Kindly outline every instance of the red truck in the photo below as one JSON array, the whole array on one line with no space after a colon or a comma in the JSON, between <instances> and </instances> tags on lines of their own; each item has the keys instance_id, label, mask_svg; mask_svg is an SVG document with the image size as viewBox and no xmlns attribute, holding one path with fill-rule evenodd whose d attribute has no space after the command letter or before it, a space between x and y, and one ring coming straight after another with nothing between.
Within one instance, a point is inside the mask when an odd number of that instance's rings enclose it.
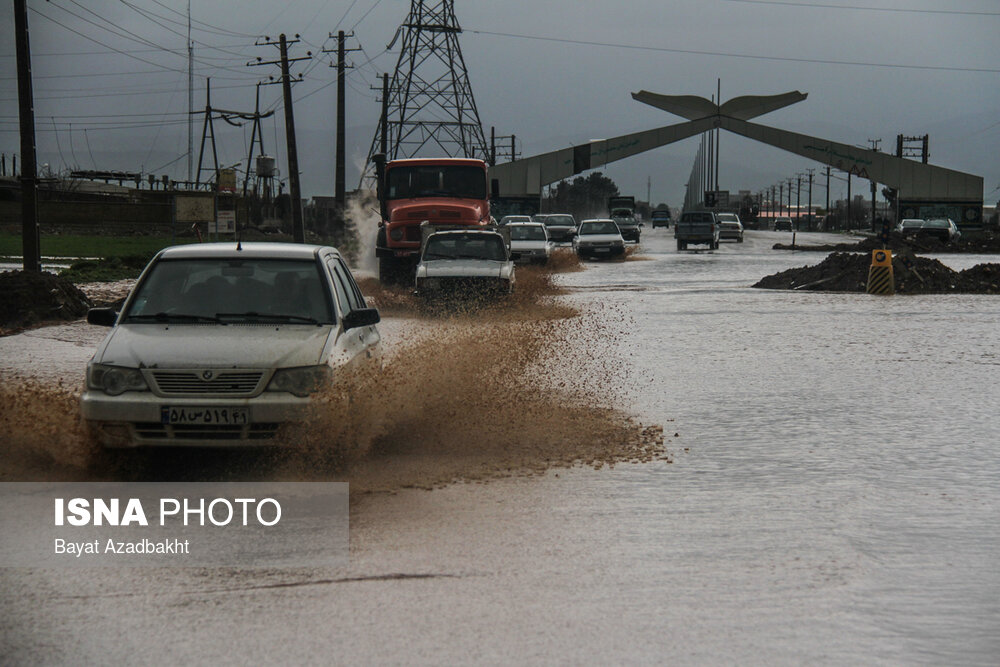
<instances>
[{"instance_id":1,"label":"red truck","mask_svg":"<svg viewBox=\"0 0 1000 667\"><path fill-rule=\"evenodd\" d=\"M490 199L498 197L498 185L496 181L489 183L487 165L483 160L459 158L415 158L386 161L382 154L372 157L375 164L381 216L376 243L376 256L379 261L379 279L382 284L412 284L421 249L421 223L425 221L431 226L484 228L495 224L491 214Z\"/></svg>"}]
</instances>

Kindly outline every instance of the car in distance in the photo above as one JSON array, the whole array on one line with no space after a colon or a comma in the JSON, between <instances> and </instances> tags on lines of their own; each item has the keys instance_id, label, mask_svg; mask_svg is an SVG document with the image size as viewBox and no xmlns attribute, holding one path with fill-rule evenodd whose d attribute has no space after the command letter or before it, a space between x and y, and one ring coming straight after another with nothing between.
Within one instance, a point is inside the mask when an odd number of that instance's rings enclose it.
<instances>
[{"instance_id":1,"label":"car in distance","mask_svg":"<svg viewBox=\"0 0 1000 667\"><path fill-rule=\"evenodd\" d=\"M785 217L779 217L774 219L774 231L786 231L790 232L793 231L793 223L791 218Z\"/></svg>"},{"instance_id":2,"label":"car in distance","mask_svg":"<svg viewBox=\"0 0 1000 667\"><path fill-rule=\"evenodd\" d=\"M669 209L656 209L651 212L651 225L653 229L660 227L670 228L671 214Z\"/></svg>"},{"instance_id":3,"label":"car in distance","mask_svg":"<svg viewBox=\"0 0 1000 667\"><path fill-rule=\"evenodd\" d=\"M516 275L506 239L501 233L491 230L443 230L432 233L425 239L415 278L415 290L419 296L430 299L471 299L508 295L514 292Z\"/></svg>"},{"instance_id":4,"label":"car in distance","mask_svg":"<svg viewBox=\"0 0 1000 667\"><path fill-rule=\"evenodd\" d=\"M503 216L499 222L499 226L504 226L510 223L515 222L529 222L532 220L530 216L526 215L506 215L508 216Z\"/></svg>"},{"instance_id":5,"label":"car in distance","mask_svg":"<svg viewBox=\"0 0 1000 667\"><path fill-rule=\"evenodd\" d=\"M550 238L553 242L571 242L577 231L577 223L574 217L570 214L544 214L544 216L534 216L533 220L544 222Z\"/></svg>"},{"instance_id":6,"label":"car in distance","mask_svg":"<svg viewBox=\"0 0 1000 667\"><path fill-rule=\"evenodd\" d=\"M941 242L946 243L957 240L961 237L961 233L956 224L949 218L924 219L903 219L897 228L902 234L918 238L934 238Z\"/></svg>"},{"instance_id":7,"label":"car in distance","mask_svg":"<svg viewBox=\"0 0 1000 667\"><path fill-rule=\"evenodd\" d=\"M679 251L686 250L689 244L703 244L714 250L719 248L719 236L720 230L715 213L710 211L684 211L674 226L674 235Z\"/></svg>"},{"instance_id":8,"label":"car in distance","mask_svg":"<svg viewBox=\"0 0 1000 667\"><path fill-rule=\"evenodd\" d=\"M86 388L80 399L82 415L101 443L109 447L180 445L209 446L273 444L283 425L305 419L312 395L325 389L343 369L382 361L378 311L368 306L341 254L335 248L291 243L229 243L174 246L160 251L148 264L118 314L112 309L90 309L87 322L112 327L86 367Z\"/></svg>"},{"instance_id":9,"label":"car in distance","mask_svg":"<svg viewBox=\"0 0 1000 667\"><path fill-rule=\"evenodd\" d=\"M624 255L624 241L616 223L610 219L589 219L581 222L578 233L573 239L573 249L580 258L615 257Z\"/></svg>"},{"instance_id":10,"label":"car in distance","mask_svg":"<svg viewBox=\"0 0 1000 667\"><path fill-rule=\"evenodd\" d=\"M510 242L510 250L512 258L517 262L546 264L550 257L554 244L549 239L545 225L540 222L516 222L509 224Z\"/></svg>"},{"instance_id":11,"label":"car in distance","mask_svg":"<svg viewBox=\"0 0 1000 667\"><path fill-rule=\"evenodd\" d=\"M732 213L720 212L716 216L719 226L719 234L720 240L724 239L735 240L741 244L744 240L744 228L737 214Z\"/></svg>"}]
</instances>

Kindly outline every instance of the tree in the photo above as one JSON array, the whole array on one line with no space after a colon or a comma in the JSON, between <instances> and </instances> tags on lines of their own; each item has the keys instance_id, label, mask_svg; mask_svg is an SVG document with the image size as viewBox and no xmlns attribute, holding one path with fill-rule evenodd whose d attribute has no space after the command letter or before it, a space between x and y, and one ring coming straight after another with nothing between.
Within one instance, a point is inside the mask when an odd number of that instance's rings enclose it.
<instances>
[{"instance_id":1,"label":"tree","mask_svg":"<svg viewBox=\"0 0 1000 667\"><path fill-rule=\"evenodd\" d=\"M558 183L550 189L548 197L543 200L543 210L547 212L563 212L573 214L578 220L582 219L607 216L607 201L609 197L620 195L618 186L609 178L599 172L593 172L586 177L578 176L571 182L565 180Z\"/></svg>"}]
</instances>

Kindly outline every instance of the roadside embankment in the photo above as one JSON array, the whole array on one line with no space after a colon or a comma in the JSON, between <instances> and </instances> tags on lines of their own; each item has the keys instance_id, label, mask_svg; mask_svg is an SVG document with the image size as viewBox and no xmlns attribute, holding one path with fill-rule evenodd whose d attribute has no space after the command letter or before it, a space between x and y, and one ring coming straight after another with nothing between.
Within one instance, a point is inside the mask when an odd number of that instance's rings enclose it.
<instances>
[{"instance_id":1,"label":"roadside embankment","mask_svg":"<svg viewBox=\"0 0 1000 667\"><path fill-rule=\"evenodd\" d=\"M1000 253L1000 233L989 231L967 234L954 241L945 243L933 237L924 237L906 236L893 230L890 235L889 242L884 244L876 235L853 243L826 244L820 245L775 243L772 249L820 252L869 252L873 250L885 248L892 250L894 254L907 250L918 253L964 253L983 254Z\"/></svg>"}]
</instances>

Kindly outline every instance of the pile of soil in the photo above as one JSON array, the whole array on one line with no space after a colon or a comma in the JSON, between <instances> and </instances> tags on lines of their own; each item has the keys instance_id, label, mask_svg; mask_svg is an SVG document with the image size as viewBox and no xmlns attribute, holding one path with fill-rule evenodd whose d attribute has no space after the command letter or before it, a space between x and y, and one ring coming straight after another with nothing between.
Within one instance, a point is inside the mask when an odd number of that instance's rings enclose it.
<instances>
[{"instance_id":1,"label":"pile of soil","mask_svg":"<svg viewBox=\"0 0 1000 667\"><path fill-rule=\"evenodd\" d=\"M1000 264L981 264L960 272L956 272L935 259L918 257L905 253L893 257L895 292L904 294L933 293L959 293L1000 294ZM752 287L770 289L865 292L871 260L871 254L835 252L818 265L790 269L764 278Z\"/></svg>"},{"instance_id":2,"label":"pile of soil","mask_svg":"<svg viewBox=\"0 0 1000 667\"><path fill-rule=\"evenodd\" d=\"M89 298L70 281L45 272L8 271L0 274L0 335L14 333L25 328L45 322L74 320L85 316L92 304Z\"/></svg>"},{"instance_id":3,"label":"pile of soil","mask_svg":"<svg viewBox=\"0 0 1000 667\"><path fill-rule=\"evenodd\" d=\"M893 250L895 254L907 250L923 253L966 253L983 254L1000 253L1000 233L989 231L965 234L958 241L945 243L935 238L907 236L893 230L886 245L876 236L870 237L855 243L847 243L820 245L805 245L775 244L772 249L826 252L863 252L885 248Z\"/></svg>"}]
</instances>

